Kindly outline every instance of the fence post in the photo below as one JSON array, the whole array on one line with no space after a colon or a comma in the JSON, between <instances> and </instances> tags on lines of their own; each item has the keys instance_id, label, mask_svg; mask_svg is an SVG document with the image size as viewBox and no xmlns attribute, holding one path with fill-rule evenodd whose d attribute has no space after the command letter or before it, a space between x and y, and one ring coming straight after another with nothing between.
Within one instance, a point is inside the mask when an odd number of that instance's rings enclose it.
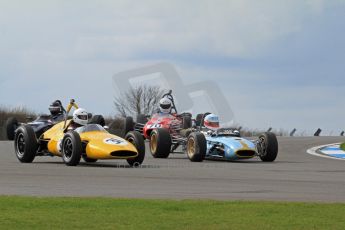
<instances>
[{"instance_id":1,"label":"fence post","mask_svg":"<svg viewBox=\"0 0 345 230\"><path fill-rule=\"evenodd\" d=\"M315 131L314 136L320 136L320 135L322 131L319 127L316 132Z\"/></svg>"},{"instance_id":2,"label":"fence post","mask_svg":"<svg viewBox=\"0 0 345 230\"><path fill-rule=\"evenodd\" d=\"M297 130L295 127L290 133L290 137L293 137Z\"/></svg>"}]
</instances>

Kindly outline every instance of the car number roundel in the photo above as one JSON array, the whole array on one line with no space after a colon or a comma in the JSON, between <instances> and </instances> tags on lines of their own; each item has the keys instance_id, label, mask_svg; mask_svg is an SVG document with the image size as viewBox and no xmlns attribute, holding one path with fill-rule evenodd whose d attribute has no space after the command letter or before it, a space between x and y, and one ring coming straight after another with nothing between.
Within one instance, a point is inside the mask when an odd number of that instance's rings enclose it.
<instances>
[{"instance_id":1,"label":"car number roundel","mask_svg":"<svg viewBox=\"0 0 345 230\"><path fill-rule=\"evenodd\" d=\"M104 143L111 145L126 145L127 143L123 140L122 140L115 138L106 138L105 140L104 138Z\"/></svg>"}]
</instances>

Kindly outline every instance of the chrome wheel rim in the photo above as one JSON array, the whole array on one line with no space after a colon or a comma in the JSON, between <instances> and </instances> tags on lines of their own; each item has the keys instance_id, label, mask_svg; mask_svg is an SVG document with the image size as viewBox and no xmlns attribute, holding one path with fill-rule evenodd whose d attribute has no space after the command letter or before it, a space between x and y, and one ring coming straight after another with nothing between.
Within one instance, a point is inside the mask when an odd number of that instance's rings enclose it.
<instances>
[{"instance_id":1,"label":"chrome wheel rim","mask_svg":"<svg viewBox=\"0 0 345 230\"><path fill-rule=\"evenodd\" d=\"M267 151L266 141L264 137L260 137L259 140L259 146L260 154L261 156L265 156Z\"/></svg>"},{"instance_id":2,"label":"chrome wheel rim","mask_svg":"<svg viewBox=\"0 0 345 230\"><path fill-rule=\"evenodd\" d=\"M190 138L188 141L187 146L187 153L190 159L191 158L192 158L195 153L195 142L194 138Z\"/></svg>"},{"instance_id":3,"label":"chrome wheel rim","mask_svg":"<svg viewBox=\"0 0 345 230\"><path fill-rule=\"evenodd\" d=\"M157 137L156 133L152 134L150 142L150 147L151 153L156 153L157 149L158 138Z\"/></svg>"},{"instance_id":4,"label":"chrome wheel rim","mask_svg":"<svg viewBox=\"0 0 345 230\"><path fill-rule=\"evenodd\" d=\"M18 134L16 146L17 148L17 152L16 150L18 157L22 158L24 156L25 146L25 142L24 135L25 134L22 133Z\"/></svg>"},{"instance_id":5,"label":"chrome wheel rim","mask_svg":"<svg viewBox=\"0 0 345 230\"><path fill-rule=\"evenodd\" d=\"M70 138L66 138L63 144L63 156L66 161L69 161L71 159L73 151L73 147L72 140Z\"/></svg>"}]
</instances>

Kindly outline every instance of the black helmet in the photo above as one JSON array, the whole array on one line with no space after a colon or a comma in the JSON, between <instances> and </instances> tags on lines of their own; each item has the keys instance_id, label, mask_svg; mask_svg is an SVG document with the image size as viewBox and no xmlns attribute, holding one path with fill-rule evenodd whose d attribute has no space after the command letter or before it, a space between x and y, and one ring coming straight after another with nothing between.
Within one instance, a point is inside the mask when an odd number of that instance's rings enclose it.
<instances>
[{"instance_id":1,"label":"black helmet","mask_svg":"<svg viewBox=\"0 0 345 230\"><path fill-rule=\"evenodd\" d=\"M60 100L57 100L55 101L50 105L49 110L52 116L55 116L63 114L64 110L64 109Z\"/></svg>"}]
</instances>

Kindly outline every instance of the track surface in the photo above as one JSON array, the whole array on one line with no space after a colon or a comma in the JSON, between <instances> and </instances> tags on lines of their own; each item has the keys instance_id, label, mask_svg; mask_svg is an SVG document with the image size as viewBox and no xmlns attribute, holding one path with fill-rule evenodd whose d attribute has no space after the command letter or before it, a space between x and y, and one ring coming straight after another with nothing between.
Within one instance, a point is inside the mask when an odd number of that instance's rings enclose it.
<instances>
[{"instance_id":1,"label":"track surface","mask_svg":"<svg viewBox=\"0 0 345 230\"><path fill-rule=\"evenodd\" d=\"M277 161L273 163L264 163L256 159L248 161L236 162L208 161L201 163L193 163L188 160L185 155L175 154L169 159L153 159L148 150L143 168L125 168L126 161L103 161L93 164L82 163L77 167L66 167L60 158L37 157L32 164L20 164L15 156L12 142L0 142L0 195L66 196L99 196L131 198L156 198L189 199L250 200L318 201L327 202L345 202L345 162L336 160L322 158L307 154L306 150L315 146L339 142L341 138L334 137L304 138L279 138L280 152Z\"/></svg>"}]
</instances>

